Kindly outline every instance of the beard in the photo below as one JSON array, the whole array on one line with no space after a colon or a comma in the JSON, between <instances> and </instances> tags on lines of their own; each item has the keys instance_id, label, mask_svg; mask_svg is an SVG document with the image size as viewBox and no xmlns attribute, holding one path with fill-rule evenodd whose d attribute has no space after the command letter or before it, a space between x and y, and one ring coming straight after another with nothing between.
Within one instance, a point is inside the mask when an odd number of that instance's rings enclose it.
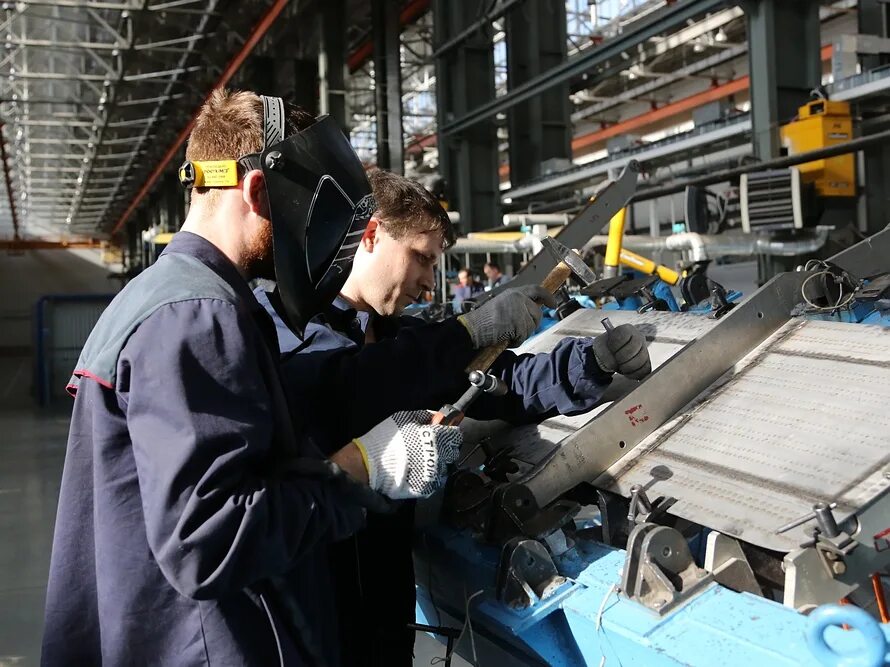
<instances>
[{"instance_id":1,"label":"beard","mask_svg":"<svg viewBox=\"0 0 890 667\"><path fill-rule=\"evenodd\" d=\"M265 221L258 231L247 242L245 250L244 259L248 274L251 278L257 278L269 280L275 280L272 225L270 221Z\"/></svg>"}]
</instances>

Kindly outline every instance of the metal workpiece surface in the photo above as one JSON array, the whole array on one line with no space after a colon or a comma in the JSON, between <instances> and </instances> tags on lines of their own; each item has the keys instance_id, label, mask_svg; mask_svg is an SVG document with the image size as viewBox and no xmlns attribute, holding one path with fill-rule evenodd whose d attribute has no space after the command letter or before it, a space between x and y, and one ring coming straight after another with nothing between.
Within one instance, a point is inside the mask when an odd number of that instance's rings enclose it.
<instances>
[{"instance_id":1,"label":"metal workpiece surface","mask_svg":"<svg viewBox=\"0 0 890 667\"><path fill-rule=\"evenodd\" d=\"M799 300L802 281L812 274L799 272L782 274L772 279L746 301L719 320L717 325L697 336L626 395L616 400L591 423L565 438L551 456L525 475L522 480L531 490L539 504L546 504L579 483L596 479L611 466L674 416L764 340L788 321L791 310Z\"/></svg>"},{"instance_id":2,"label":"metal workpiece surface","mask_svg":"<svg viewBox=\"0 0 890 667\"><path fill-rule=\"evenodd\" d=\"M639 327L646 337L653 368L658 367L689 343L711 329L718 322L712 319L671 312L652 312L640 314L633 311L581 309L518 348L516 353L531 353L548 352L564 337L594 337L604 332L601 321L606 315L615 326L629 323ZM589 423L615 400L629 393L639 383L617 375L594 409L581 415L569 416L558 415L539 424L530 424L505 431L501 429L494 433L486 433L495 448L513 446L515 456L528 467L541 462L564 439Z\"/></svg>"},{"instance_id":3,"label":"metal workpiece surface","mask_svg":"<svg viewBox=\"0 0 890 667\"><path fill-rule=\"evenodd\" d=\"M840 519L853 514L890 489L890 359L890 331L883 327L819 321L802 320L789 322L742 361L731 374L704 392L698 403L653 433L596 481L627 496L632 485L643 485L650 497L669 496L679 498L671 513L769 549L789 552L805 541L812 522L778 535L776 529L811 511L814 502L837 502L836 516Z\"/></svg>"},{"instance_id":4,"label":"metal workpiece surface","mask_svg":"<svg viewBox=\"0 0 890 667\"><path fill-rule=\"evenodd\" d=\"M774 530L809 512L816 501L837 502L836 516L840 519L866 506L890 488L890 357L890 330L875 326L797 319L788 321L662 425L595 479L596 485L627 495L634 484L645 487L650 498L670 495L679 499L670 512L724 533L770 549L789 552L803 542L811 522L780 535ZM581 310L525 345L520 351L540 352L551 349L562 337L596 335L602 332L601 318L607 314L615 325L631 322L645 331L654 365L660 366L690 342L712 330L717 322L698 315L620 311ZM560 417L498 433L492 438L495 448L512 444L526 474L545 460L556 460L556 452L582 431L595 448L601 436L598 417L616 398L629 397L635 383L618 378L600 406L588 413L572 417ZM577 475L566 476L561 482L570 489ZM623 430L634 430L629 420Z\"/></svg>"}]
</instances>

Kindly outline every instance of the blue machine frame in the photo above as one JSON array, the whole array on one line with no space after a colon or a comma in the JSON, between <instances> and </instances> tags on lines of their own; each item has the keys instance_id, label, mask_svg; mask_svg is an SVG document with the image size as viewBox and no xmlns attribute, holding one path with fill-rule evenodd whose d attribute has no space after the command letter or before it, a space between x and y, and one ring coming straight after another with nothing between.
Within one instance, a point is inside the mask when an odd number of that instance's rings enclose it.
<instances>
[{"instance_id":1,"label":"blue machine frame","mask_svg":"<svg viewBox=\"0 0 890 667\"><path fill-rule=\"evenodd\" d=\"M858 607L826 605L806 616L778 603L747 593L737 593L715 583L664 617L623 596L619 589L626 551L591 542L570 551L569 558L556 559L559 570L570 580L551 596L527 609L515 610L498 601L491 586L498 564L499 548L481 544L464 532L438 526L424 531L417 557L417 622L435 626L462 627L470 610L471 623L456 647L458 654L478 665L514 666L547 665L554 667L600 666L691 667L801 667L809 664L830 667L879 667L887 663L890 646L890 624L881 624ZM844 623L859 632L841 630Z\"/></svg>"},{"instance_id":2,"label":"blue machine frame","mask_svg":"<svg viewBox=\"0 0 890 667\"><path fill-rule=\"evenodd\" d=\"M807 615L764 597L734 591L712 581L663 615L626 596L620 587L628 552L591 540L578 540L561 556L553 556L553 563L566 582L551 594L522 609L512 608L500 600L495 587L502 558L501 547L476 540L469 529L460 530L436 523L422 529L414 554L417 568L417 620L428 625L464 628L455 648L458 654L478 665L518 665L652 667L707 666L734 667L793 667L818 664L828 667L879 667L890 663L890 624L881 624L867 612L855 606L823 605ZM890 326L890 314L872 305L852 303L849 308L808 314L812 318ZM848 264L862 261L862 246L837 256ZM870 258L865 264L885 264L886 257ZM636 309L636 303L621 303L611 308ZM881 235L890 238L890 228Z\"/></svg>"}]
</instances>

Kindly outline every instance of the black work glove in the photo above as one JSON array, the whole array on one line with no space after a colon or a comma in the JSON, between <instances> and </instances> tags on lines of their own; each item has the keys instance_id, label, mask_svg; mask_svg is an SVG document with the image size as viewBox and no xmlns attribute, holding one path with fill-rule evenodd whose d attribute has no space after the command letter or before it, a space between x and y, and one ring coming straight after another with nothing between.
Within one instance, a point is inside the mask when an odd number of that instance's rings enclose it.
<instances>
[{"instance_id":1,"label":"black work glove","mask_svg":"<svg viewBox=\"0 0 890 667\"><path fill-rule=\"evenodd\" d=\"M633 380L641 380L651 372L651 362L646 345L645 337L637 328L630 324L623 324L600 335L595 338L592 346L596 362L602 370L608 373L618 373Z\"/></svg>"}]
</instances>

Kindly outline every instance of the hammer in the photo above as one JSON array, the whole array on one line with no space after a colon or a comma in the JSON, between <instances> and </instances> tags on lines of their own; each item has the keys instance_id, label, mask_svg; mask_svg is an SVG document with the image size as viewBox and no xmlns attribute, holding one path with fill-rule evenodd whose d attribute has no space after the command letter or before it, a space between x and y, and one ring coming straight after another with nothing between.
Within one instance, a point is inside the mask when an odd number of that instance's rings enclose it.
<instances>
[{"instance_id":1,"label":"hammer","mask_svg":"<svg viewBox=\"0 0 890 667\"><path fill-rule=\"evenodd\" d=\"M507 392L507 386L501 379L492 374L488 374L479 370L473 370L469 375L470 388L453 404L446 404L432 416L432 424L441 424L451 426L460 424L468 407L480 396L485 392L494 396L504 396Z\"/></svg>"},{"instance_id":2,"label":"hammer","mask_svg":"<svg viewBox=\"0 0 890 667\"><path fill-rule=\"evenodd\" d=\"M575 250L570 249L558 241L546 236L541 242L556 259L558 263L542 281L541 286L552 293L557 294L557 298L560 303L559 308L563 309L563 317L569 313L571 299L565 291L560 289L569 277L574 277L585 287L595 282L596 276ZM509 341L505 341L481 350L465 369L469 373L478 370L483 372L487 371L497 358L509 346Z\"/></svg>"}]
</instances>

